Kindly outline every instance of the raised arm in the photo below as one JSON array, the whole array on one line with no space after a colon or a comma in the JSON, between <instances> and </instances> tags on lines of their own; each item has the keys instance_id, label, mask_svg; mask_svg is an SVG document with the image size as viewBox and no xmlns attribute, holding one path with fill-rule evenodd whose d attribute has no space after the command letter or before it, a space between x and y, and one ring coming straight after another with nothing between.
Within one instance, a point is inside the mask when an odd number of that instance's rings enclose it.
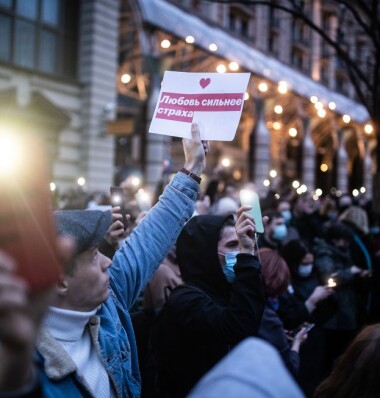
<instances>
[{"instance_id":1,"label":"raised arm","mask_svg":"<svg viewBox=\"0 0 380 398\"><path fill-rule=\"evenodd\" d=\"M193 214L200 187L197 181L205 167L205 159L209 149L208 141L201 142L198 125L192 124L192 139L183 139L183 144L185 156L184 172L179 172L165 189L158 202L148 213L141 222L133 231L119 251L115 254L110 272L112 277L111 281L120 301L130 308L157 268L164 258L168 251L172 247L184 225Z\"/></svg>"}]
</instances>

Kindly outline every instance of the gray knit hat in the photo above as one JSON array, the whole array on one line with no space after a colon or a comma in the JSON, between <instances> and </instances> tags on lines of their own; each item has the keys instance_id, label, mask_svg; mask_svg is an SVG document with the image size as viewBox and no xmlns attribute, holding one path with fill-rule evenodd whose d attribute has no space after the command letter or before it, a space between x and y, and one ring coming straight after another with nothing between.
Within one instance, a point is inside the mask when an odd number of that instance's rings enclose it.
<instances>
[{"instance_id":1,"label":"gray knit hat","mask_svg":"<svg viewBox=\"0 0 380 398\"><path fill-rule=\"evenodd\" d=\"M99 243L105 235L111 223L112 218L110 210L106 211L94 210L61 210L54 213L56 224L58 234L70 236L74 238L77 248L77 254L81 253L89 249Z\"/></svg>"}]
</instances>

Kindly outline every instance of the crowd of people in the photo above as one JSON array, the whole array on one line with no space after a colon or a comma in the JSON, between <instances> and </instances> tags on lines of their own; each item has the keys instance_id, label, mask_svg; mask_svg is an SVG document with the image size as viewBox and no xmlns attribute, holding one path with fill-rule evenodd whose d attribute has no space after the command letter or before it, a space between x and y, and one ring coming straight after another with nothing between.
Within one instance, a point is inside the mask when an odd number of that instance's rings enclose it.
<instances>
[{"instance_id":1,"label":"crowd of people","mask_svg":"<svg viewBox=\"0 0 380 398\"><path fill-rule=\"evenodd\" d=\"M301 195L268 195L261 200L265 232L258 237L249 206L240 206L238 186L211 182L203 193L199 183L210 147L208 141L201 141L198 126L192 124L192 138L183 140L185 167L173 177L152 209L134 217L132 226L126 229L118 205L109 210L75 209L54 211L54 217L58 233L57 242L63 265L60 280L45 289L33 290L17 273L18 264L0 247L0 397L34 398L39 397L133 397L160 398L255 397L374 398L380 396L380 382L377 377L380 337L379 246L369 221L368 209L348 195L316 201L308 192Z\"/></svg>"}]
</instances>

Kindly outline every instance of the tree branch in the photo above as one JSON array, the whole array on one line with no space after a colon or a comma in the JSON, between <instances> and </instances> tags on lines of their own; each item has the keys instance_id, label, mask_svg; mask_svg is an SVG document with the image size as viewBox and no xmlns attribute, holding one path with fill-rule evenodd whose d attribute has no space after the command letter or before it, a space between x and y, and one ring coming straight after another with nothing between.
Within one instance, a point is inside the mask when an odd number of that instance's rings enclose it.
<instances>
[{"instance_id":1,"label":"tree branch","mask_svg":"<svg viewBox=\"0 0 380 398\"><path fill-rule=\"evenodd\" d=\"M371 40L376 48L380 48L380 42L379 42L377 37L376 36L376 32L372 29L370 29L368 24L362 19L360 15L357 11L352 5L351 2L344 0L335 0L336 3L344 5L351 13L360 26ZM373 17L369 17L370 20Z\"/></svg>"},{"instance_id":2,"label":"tree branch","mask_svg":"<svg viewBox=\"0 0 380 398\"><path fill-rule=\"evenodd\" d=\"M328 44L334 48L339 56L346 64L346 65L354 70L357 76L367 88L369 90L373 89L367 79L367 76L363 72L357 65L355 60L351 59L348 52L344 51L338 43L330 38L326 33L309 18L303 13L287 7L280 4L271 3L270 1L252 0L236 0L238 1L230 0L203 0L208 2L229 4L232 3L237 3L251 5L261 5L275 8L286 12L304 21L309 27L320 35Z\"/></svg>"}]
</instances>

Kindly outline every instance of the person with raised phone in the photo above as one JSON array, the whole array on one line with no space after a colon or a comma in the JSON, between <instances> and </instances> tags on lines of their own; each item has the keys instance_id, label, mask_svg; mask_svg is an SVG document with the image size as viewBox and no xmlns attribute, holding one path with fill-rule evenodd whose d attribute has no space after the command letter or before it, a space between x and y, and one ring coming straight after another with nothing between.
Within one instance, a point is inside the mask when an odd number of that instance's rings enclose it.
<instances>
[{"instance_id":1,"label":"person with raised phone","mask_svg":"<svg viewBox=\"0 0 380 398\"><path fill-rule=\"evenodd\" d=\"M185 158L184 168L174 177L161 196L159 201L133 231L111 261L98 252L98 244L111 225L111 211L72 210L55 212L58 234L72 237L76 244L76 252L54 287L48 300L30 292L27 281L16 275L18 265L4 253L0 251L0 397L71 397L139 397L141 387L136 345L129 310L177 238L184 225L193 214L200 187L200 176L204 169L206 155L209 151L208 141L201 141L197 124L191 124L191 139L183 139ZM41 325L41 314L47 310Z\"/></svg>"},{"instance_id":2,"label":"person with raised phone","mask_svg":"<svg viewBox=\"0 0 380 398\"><path fill-rule=\"evenodd\" d=\"M261 274L261 266L256 254L256 245L255 241L256 227L253 216L248 212L252 206L241 206L237 212L237 220L235 224L232 216L203 215L195 216L186 224L177 241L177 260L184 283L173 290L158 317L152 333L152 345L158 372L158 394L170 398L184 397L205 373L228 353L234 346L247 337L256 335L260 325L265 303L264 291Z\"/></svg>"}]
</instances>

